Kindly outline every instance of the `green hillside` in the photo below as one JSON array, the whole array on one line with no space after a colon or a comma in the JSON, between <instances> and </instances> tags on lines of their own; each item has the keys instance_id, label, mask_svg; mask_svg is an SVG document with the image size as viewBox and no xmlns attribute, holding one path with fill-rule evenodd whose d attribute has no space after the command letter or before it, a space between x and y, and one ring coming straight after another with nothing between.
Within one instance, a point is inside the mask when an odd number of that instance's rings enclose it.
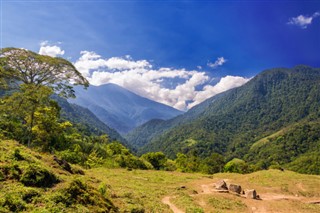
<instances>
[{"instance_id":1,"label":"green hillside","mask_svg":"<svg viewBox=\"0 0 320 213\"><path fill-rule=\"evenodd\" d=\"M157 127L157 132L163 131L163 134L152 133L156 137L152 137L148 144L140 148L140 152L157 151L161 150L173 159L178 152L199 156L203 158L208 156L213 152L223 154L229 160L236 158L242 158L253 162L257 162L252 158L259 157L250 152L250 147L257 141L294 124L299 124L303 125L313 121L317 121L320 116L320 69L301 65L291 69L283 68L278 68L265 71L255 77L244 86L228 91L221 95L210 99L205 102L205 108L200 105L196 107L200 109L196 117L193 117L193 111L188 112L183 115L185 123L182 118L175 118L182 122L178 125L172 124L175 121L169 121L163 122ZM304 135L298 144L291 141L281 141L284 143L294 143L294 149L300 150L290 157L290 162L305 154L309 156L308 153L312 151L318 154L318 150L313 148L319 146L319 140L313 133L309 133L313 136L308 135ZM282 165L288 163L278 158L273 161L273 163ZM268 155L259 155L261 161L266 161ZM188 143L191 138L194 142L192 144ZM273 146L274 150L280 147ZM314 170L310 173L319 173ZM293 165L289 168L295 168ZM256 157L249 157L252 155Z\"/></svg>"},{"instance_id":2,"label":"green hillside","mask_svg":"<svg viewBox=\"0 0 320 213\"><path fill-rule=\"evenodd\" d=\"M250 212L254 207L257 211L298 212L320 212L320 206L316 204L320 199L319 189L320 183L320 176L298 174L290 171L267 170L244 175L231 173L220 173L210 176L205 176L201 174L148 170L109 169L102 166L91 169L87 169L71 164L69 170L67 166L57 163L53 155L32 150L12 140L0 140L0 212L109 212L172 212L167 202L184 212ZM229 193L218 193L214 191L214 184L221 179L226 180L228 184L233 183L239 184L245 189L255 188L262 200L252 200Z\"/></svg>"},{"instance_id":3,"label":"green hillside","mask_svg":"<svg viewBox=\"0 0 320 213\"><path fill-rule=\"evenodd\" d=\"M76 125L79 130L85 134L88 135L92 134L97 135L107 134L111 140L116 140L127 146L129 146L126 140L115 130L111 128L101 121L89 110L75 104L71 104L66 100L58 96L54 96L54 100L56 100L61 108L61 117L62 119L71 121L72 123Z\"/></svg>"}]
</instances>

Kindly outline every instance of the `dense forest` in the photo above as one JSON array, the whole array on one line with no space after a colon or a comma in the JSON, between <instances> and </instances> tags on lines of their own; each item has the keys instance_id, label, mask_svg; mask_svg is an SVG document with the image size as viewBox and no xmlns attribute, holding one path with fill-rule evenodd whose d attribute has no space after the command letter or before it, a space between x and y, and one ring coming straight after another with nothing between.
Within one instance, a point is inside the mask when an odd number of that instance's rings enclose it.
<instances>
[{"instance_id":1,"label":"dense forest","mask_svg":"<svg viewBox=\"0 0 320 213\"><path fill-rule=\"evenodd\" d=\"M195 107L183 115L167 121L150 121L127 135L127 140L138 148L140 153L158 150L162 150L168 157L174 158L179 152L191 157L205 159L216 153L224 156L227 163L235 158L245 160L254 169L263 169L273 166L283 167L306 173L319 174L319 170L316 164L316 159L319 154L319 140L316 130L320 112L320 69L300 65L291 69L281 68L267 70L258 75L242 87L236 88L214 97ZM273 139L272 135L276 133L283 138L276 143L274 140L259 149L250 148L258 141L268 136ZM310 162L309 168L302 166L306 161ZM299 130L300 126L305 127L304 131ZM282 154L285 148L287 155ZM141 135L148 140L141 139Z\"/></svg>"}]
</instances>

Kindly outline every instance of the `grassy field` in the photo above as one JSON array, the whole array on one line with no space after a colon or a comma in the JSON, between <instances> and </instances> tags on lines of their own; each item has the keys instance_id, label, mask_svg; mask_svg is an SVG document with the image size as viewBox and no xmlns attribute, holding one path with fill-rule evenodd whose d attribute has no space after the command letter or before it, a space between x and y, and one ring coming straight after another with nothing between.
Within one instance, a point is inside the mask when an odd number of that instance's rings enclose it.
<instances>
[{"instance_id":1,"label":"grassy field","mask_svg":"<svg viewBox=\"0 0 320 213\"><path fill-rule=\"evenodd\" d=\"M290 171L266 170L244 175L231 173L222 173L211 175L195 174L161 171L95 168L87 170L72 165L73 173L67 172L54 161L52 155L36 152L26 148L13 141L0 141L0 212L114 212L172 212L172 207L161 202L165 198L181 212L295 212L320 212L320 204L310 204L310 202L320 201L320 176L298 174ZM255 189L260 196L262 200L253 200L229 193L219 193L214 191L214 183L222 179L229 183L241 184L243 189ZM51 186L26 186L22 179L31 167L39 168L44 171L48 171L56 176L58 180ZM81 170L85 171L85 175L76 174Z\"/></svg>"}]
</instances>

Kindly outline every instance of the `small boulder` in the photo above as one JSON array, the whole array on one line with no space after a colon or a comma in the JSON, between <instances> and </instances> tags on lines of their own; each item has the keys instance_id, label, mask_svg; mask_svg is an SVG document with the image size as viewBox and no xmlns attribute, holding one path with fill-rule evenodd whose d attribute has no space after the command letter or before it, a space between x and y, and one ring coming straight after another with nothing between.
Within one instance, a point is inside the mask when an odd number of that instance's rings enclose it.
<instances>
[{"instance_id":1,"label":"small boulder","mask_svg":"<svg viewBox=\"0 0 320 213\"><path fill-rule=\"evenodd\" d=\"M215 182L215 186L216 190L228 190L228 188L226 182L223 180L218 181L216 184Z\"/></svg>"},{"instance_id":2,"label":"small boulder","mask_svg":"<svg viewBox=\"0 0 320 213\"><path fill-rule=\"evenodd\" d=\"M232 192L239 194L240 194L242 189L240 185L232 184L230 184L229 187L229 191Z\"/></svg>"},{"instance_id":3,"label":"small boulder","mask_svg":"<svg viewBox=\"0 0 320 213\"><path fill-rule=\"evenodd\" d=\"M72 175L73 173L72 169L70 165L67 161L63 159L59 159L58 157L54 156L53 158L55 162L56 162L65 170L71 173Z\"/></svg>"},{"instance_id":4,"label":"small boulder","mask_svg":"<svg viewBox=\"0 0 320 213\"><path fill-rule=\"evenodd\" d=\"M257 199L257 194L255 190L253 189L251 190L247 190L245 194L246 194L246 198L251 199Z\"/></svg>"}]
</instances>

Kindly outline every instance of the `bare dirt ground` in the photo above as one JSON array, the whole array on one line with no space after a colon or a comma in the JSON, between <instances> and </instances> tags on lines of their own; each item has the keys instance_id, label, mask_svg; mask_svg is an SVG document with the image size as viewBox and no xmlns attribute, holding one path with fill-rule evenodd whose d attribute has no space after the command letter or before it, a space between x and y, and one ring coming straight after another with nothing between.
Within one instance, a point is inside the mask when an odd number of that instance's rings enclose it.
<instances>
[{"instance_id":1,"label":"bare dirt ground","mask_svg":"<svg viewBox=\"0 0 320 213\"><path fill-rule=\"evenodd\" d=\"M181 210L174 205L174 204L170 202L170 198L172 197L169 196L167 196L162 199L162 203L167 204L165 205L169 205L170 209L175 213L183 213L185 212Z\"/></svg>"},{"instance_id":2,"label":"bare dirt ground","mask_svg":"<svg viewBox=\"0 0 320 213\"><path fill-rule=\"evenodd\" d=\"M319 205L320 203L320 198L309 198L301 196L295 195L290 195L275 193L258 193L260 198L259 200L250 199L246 199L244 195L238 195L231 193L221 193L216 190L214 183L208 184L200 184L200 189L197 194L190 194L190 196L194 197L195 202L204 209L208 209L208 206L203 196L209 196L207 195L230 197L232 200L232 197L238 197L242 198L243 203L245 203L248 208L246 212L259 213L269 213L292 212L290 211L278 210L274 207L269 207L275 205L271 205L277 202L275 206L280 205L291 205L287 202L295 203L299 202L304 204L308 204ZM169 205L170 209L175 213L181 213L185 212L170 202L170 198L175 198L174 196L170 197L171 196L167 196L162 199L162 203ZM297 186L300 190L306 191L301 183L297 184ZM293 212L299 212L298 210Z\"/></svg>"}]
</instances>

